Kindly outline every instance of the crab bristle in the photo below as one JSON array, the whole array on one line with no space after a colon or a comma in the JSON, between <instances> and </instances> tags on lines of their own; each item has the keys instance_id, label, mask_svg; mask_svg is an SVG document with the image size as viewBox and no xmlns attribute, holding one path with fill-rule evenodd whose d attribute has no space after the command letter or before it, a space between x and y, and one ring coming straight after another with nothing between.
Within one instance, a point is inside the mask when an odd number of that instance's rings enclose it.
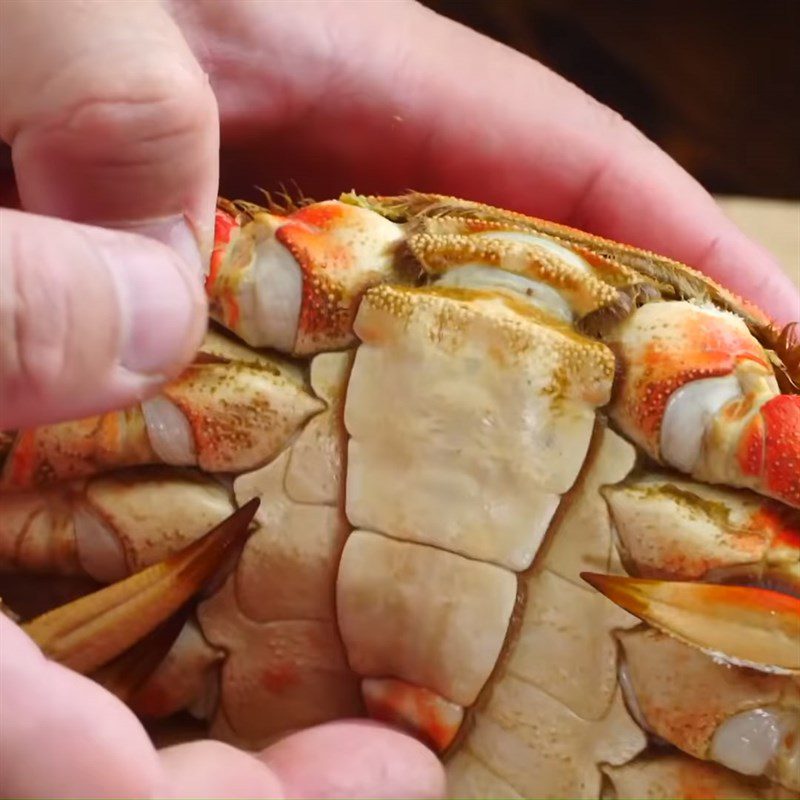
<instances>
[{"instance_id":1,"label":"crab bristle","mask_svg":"<svg viewBox=\"0 0 800 800\"><path fill-rule=\"evenodd\" d=\"M582 572L581 577L615 603L654 627L717 658L768 672L800 672L800 599L780 592L755 587L641 579Z\"/></svg>"},{"instance_id":2,"label":"crab bristle","mask_svg":"<svg viewBox=\"0 0 800 800\"><path fill-rule=\"evenodd\" d=\"M305 195L296 182L292 180L292 189L288 189L285 184L280 184L279 188L271 191L260 187L256 187L265 199L265 209L270 213L283 216L287 216L308 205L315 203L313 199Z\"/></svg>"}]
</instances>

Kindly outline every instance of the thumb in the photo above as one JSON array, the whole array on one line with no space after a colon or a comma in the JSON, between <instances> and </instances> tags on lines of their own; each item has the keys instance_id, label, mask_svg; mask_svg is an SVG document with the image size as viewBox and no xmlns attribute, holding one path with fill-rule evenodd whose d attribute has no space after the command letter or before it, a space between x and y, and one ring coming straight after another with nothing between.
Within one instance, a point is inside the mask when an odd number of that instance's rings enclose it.
<instances>
[{"instance_id":1,"label":"thumb","mask_svg":"<svg viewBox=\"0 0 800 800\"><path fill-rule=\"evenodd\" d=\"M199 276L171 248L144 237L8 210L0 210L0 430L87 416L112 407L123 407L154 391L166 379L173 377L196 351L206 325L205 303Z\"/></svg>"}]
</instances>

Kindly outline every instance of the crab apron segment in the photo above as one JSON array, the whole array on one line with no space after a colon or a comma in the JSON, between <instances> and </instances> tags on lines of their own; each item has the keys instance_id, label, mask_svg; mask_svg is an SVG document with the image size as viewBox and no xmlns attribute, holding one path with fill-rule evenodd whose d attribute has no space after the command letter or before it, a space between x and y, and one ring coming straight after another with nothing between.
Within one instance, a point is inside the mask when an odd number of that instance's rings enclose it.
<instances>
[{"instance_id":1,"label":"crab apron segment","mask_svg":"<svg viewBox=\"0 0 800 800\"><path fill-rule=\"evenodd\" d=\"M125 596L124 613L142 599L126 589L202 546L204 533L256 498L261 502L248 536L202 580L180 585L192 612L168 653L145 681L141 674L176 634L161 621L174 584L150 593L151 622L129 643L100 612L88 615L105 635L107 667L84 663L150 721L190 711L215 738L259 749L286 732L335 718L367 714L407 729L445 758L452 797L495 797L779 797L798 790L800 723L794 644L799 568L800 351L790 331L775 331L762 313L685 265L565 227L454 198L414 194L394 198L357 196L281 209L221 201L207 289L213 318L238 338L211 329L193 365L154 399L98 417L4 435L0 501L0 570L93 578ZM56 653L73 641L66 632L92 596L49 612ZM617 604L587 585L583 572Z\"/></svg>"},{"instance_id":2,"label":"crab apron segment","mask_svg":"<svg viewBox=\"0 0 800 800\"><path fill-rule=\"evenodd\" d=\"M595 422L595 408L608 401L613 373L612 355L604 346L575 334L534 309L497 294L439 286L429 291L383 287L366 293L354 327L362 342L356 354L345 405L345 424L349 432L347 514L352 524L399 538L434 546L520 571L530 566L561 498L574 482L585 459Z\"/></svg>"}]
</instances>

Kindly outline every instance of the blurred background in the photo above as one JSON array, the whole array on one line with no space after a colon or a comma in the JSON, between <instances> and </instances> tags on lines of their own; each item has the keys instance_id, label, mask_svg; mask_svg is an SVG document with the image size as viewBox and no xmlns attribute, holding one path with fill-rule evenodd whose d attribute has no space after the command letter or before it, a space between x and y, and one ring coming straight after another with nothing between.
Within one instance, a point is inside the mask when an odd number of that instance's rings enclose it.
<instances>
[{"instance_id":1,"label":"blurred background","mask_svg":"<svg viewBox=\"0 0 800 800\"><path fill-rule=\"evenodd\" d=\"M714 193L790 199L800 199L800 4L797 0L761 0L752 3L729 0L502 0L423 0L425 5L532 56L626 117L669 153Z\"/></svg>"}]
</instances>

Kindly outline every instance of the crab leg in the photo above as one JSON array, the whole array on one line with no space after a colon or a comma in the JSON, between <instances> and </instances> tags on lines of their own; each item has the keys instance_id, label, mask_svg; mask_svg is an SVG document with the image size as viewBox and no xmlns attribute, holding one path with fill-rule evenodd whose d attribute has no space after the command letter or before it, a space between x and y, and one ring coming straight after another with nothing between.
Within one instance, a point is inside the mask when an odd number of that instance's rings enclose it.
<instances>
[{"instance_id":1,"label":"crab leg","mask_svg":"<svg viewBox=\"0 0 800 800\"><path fill-rule=\"evenodd\" d=\"M615 800L662 800L667 797L685 800L765 800L778 800L784 797L789 800L789 796L777 792L774 784L765 785L763 780L743 776L712 762L698 760L681 753L655 753L640 758L619 767L605 766L603 770L613 787L613 794L608 795Z\"/></svg>"},{"instance_id":2,"label":"crab leg","mask_svg":"<svg viewBox=\"0 0 800 800\"><path fill-rule=\"evenodd\" d=\"M234 507L229 491L216 480L172 469L138 470L63 484L34 492L0 492L0 570L10 572L32 572L45 575L68 575L87 576L101 583L117 581L168 556L197 539L231 513Z\"/></svg>"},{"instance_id":3,"label":"crab leg","mask_svg":"<svg viewBox=\"0 0 800 800\"><path fill-rule=\"evenodd\" d=\"M781 395L768 356L738 316L685 302L650 303L638 309L608 337L608 342L626 368L610 408L612 419L654 459L703 481L749 488L800 508L800 395Z\"/></svg>"},{"instance_id":4,"label":"crab leg","mask_svg":"<svg viewBox=\"0 0 800 800\"><path fill-rule=\"evenodd\" d=\"M272 347L282 352L302 354L340 348L353 342L352 323L363 290L378 283L401 281L398 253L404 228L367 209L348 203L331 201L306 205L287 214L271 212L249 203L220 201L216 219L215 248L206 285L212 316L251 345Z\"/></svg>"},{"instance_id":5,"label":"crab leg","mask_svg":"<svg viewBox=\"0 0 800 800\"><path fill-rule=\"evenodd\" d=\"M630 706L646 729L694 757L719 763L744 775L765 776L796 792L800 789L800 688L795 677L763 673L723 663L678 640L650 628L618 633L623 652L622 680Z\"/></svg>"},{"instance_id":6,"label":"crab leg","mask_svg":"<svg viewBox=\"0 0 800 800\"><path fill-rule=\"evenodd\" d=\"M168 618L151 632L120 655L92 673L90 677L126 703L130 703L131 699L156 670L167 655L187 622L191 608L188 602L177 612Z\"/></svg>"},{"instance_id":7,"label":"crab leg","mask_svg":"<svg viewBox=\"0 0 800 800\"><path fill-rule=\"evenodd\" d=\"M638 577L723 583L733 582L775 589L800 595L800 513L749 491L710 486L687 480L671 474L651 473L632 477L602 490L615 525L620 550L628 572Z\"/></svg>"},{"instance_id":8,"label":"crab leg","mask_svg":"<svg viewBox=\"0 0 800 800\"><path fill-rule=\"evenodd\" d=\"M300 372L277 360L250 353L233 352L212 333L194 364L159 394L131 408L81 420L18 431L0 473L0 489L27 489L125 467L152 464L195 466L210 472L233 472L258 467L278 454L306 420L323 409L325 405L310 393Z\"/></svg>"},{"instance_id":9,"label":"crab leg","mask_svg":"<svg viewBox=\"0 0 800 800\"><path fill-rule=\"evenodd\" d=\"M584 572L582 577L611 600L651 625L716 657L768 672L800 672L800 599L783 593L752 587L640 579Z\"/></svg>"},{"instance_id":10,"label":"crab leg","mask_svg":"<svg viewBox=\"0 0 800 800\"><path fill-rule=\"evenodd\" d=\"M628 569L646 580L584 573L583 577L619 605L664 633L644 629L631 633L618 633L626 655L619 674L631 709L642 727L698 758L710 759L747 775L765 775L797 789L798 702L794 676L770 674L800 671L800 599L770 588L796 592L800 584L800 513L748 491L702 485L673 475L656 473L634 476L603 490L616 530L621 553ZM746 585L719 585L700 581L737 581ZM667 781L679 777L668 770L663 776Z\"/></svg>"},{"instance_id":11,"label":"crab leg","mask_svg":"<svg viewBox=\"0 0 800 800\"><path fill-rule=\"evenodd\" d=\"M44 614L25 624L23 628L50 658L83 673L92 673L126 651L162 624L196 594L216 574L230 552L243 542L260 501L253 499L203 537L179 553L123 580Z\"/></svg>"}]
</instances>

